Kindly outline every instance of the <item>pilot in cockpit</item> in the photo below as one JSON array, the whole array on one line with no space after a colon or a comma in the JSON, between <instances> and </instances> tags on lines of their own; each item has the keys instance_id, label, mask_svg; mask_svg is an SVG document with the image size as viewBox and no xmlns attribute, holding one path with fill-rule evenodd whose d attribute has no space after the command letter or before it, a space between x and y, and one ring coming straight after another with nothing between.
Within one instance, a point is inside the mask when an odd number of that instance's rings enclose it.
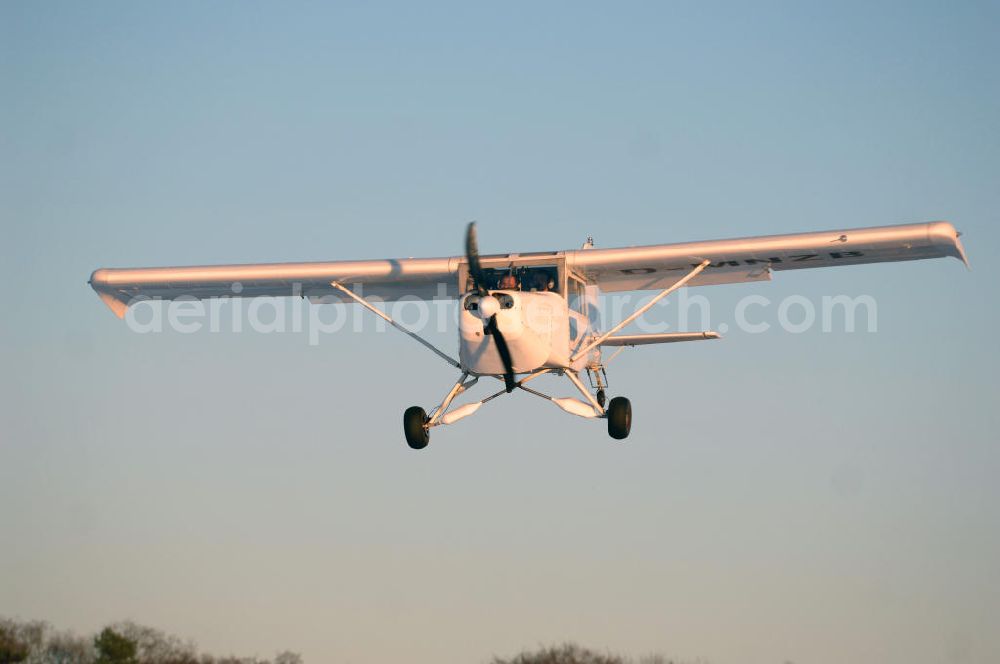
<instances>
[{"instance_id":1,"label":"pilot in cockpit","mask_svg":"<svg viewBox=\"0 0 1000 664\"><path fill-rule=\"evenodd\" d=\"M546 292L550 290L554 282L550 284L551 280L549 275L544 271L539 270L532 275L532 283L531 290L542 292Z\"/></svg>"},{"instance_id":2,"label":"pilot in cockpit","mask_svg":"<svg viewBox=\"0 0 1000 664\"><path fill-rule=\"evenodd\" d=\"M514 274L508 272L501 277L498 283L498 289L505 290L517 290L517 280Z\"/></svg>"}]
</instances>

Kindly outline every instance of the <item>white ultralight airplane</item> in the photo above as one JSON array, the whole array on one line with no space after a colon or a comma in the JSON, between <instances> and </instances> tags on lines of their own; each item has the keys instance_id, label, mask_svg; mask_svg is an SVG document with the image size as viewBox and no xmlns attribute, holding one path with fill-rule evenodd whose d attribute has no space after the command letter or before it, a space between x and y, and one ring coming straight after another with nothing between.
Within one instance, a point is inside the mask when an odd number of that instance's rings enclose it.
<instances>
[{"instance_id":1,"label":"white ultralight airplane","mask_svg":"<svg viewBox=\"0 0 1000 664\"><path fill-rule=\"evenodd\" d=\"M631 404L621 395L607 402L604 348L714 339L720 336L713 331L623 335L618 333L668 294L682 287L770 280L773 271L936 258L954 256L969 265L953 224L939 222L622 248L596 249L590 240L579 250L479 256L474 222L467 227L465 257L387 259L377 260L95 270L89 282L102 300L120 319L133 302L151 299L281 296L300 296L324 302L356 302L423 344L462 373L440 404L429 413L417 405L405 410L403 424L406 441L415 450L428 446L430 428L451 424L476 412L486 402L517 389L542 397L576 416L605 419L611 438L626 439L631 428ZM457 298L459 302L459 356L456 360L389 317L368 300L393 301L403 299ZM603 333L597 302L599 291L658 290L650 301ZM525 384L544 373L566 376L584 399L550 397ZM485 376L500 379L505 387L483 399L452 408L455 399ZM580 378L584 371L589 376L589 390Z\"/></svg>"}]
</instances>

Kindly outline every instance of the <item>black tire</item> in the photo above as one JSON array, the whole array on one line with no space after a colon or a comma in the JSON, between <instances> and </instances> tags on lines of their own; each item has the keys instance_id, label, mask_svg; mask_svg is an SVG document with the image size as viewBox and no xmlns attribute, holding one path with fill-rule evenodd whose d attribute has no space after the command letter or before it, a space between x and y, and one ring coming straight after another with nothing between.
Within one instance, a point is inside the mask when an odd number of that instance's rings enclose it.
<instances>
[{"instance_id":1,"label":"black tire","mask_svg":"<svg viewBox=\"0 0 1000 664\"><path fill-rule=\"evenodd\" d=\"M600 406L604 407L606 403L606 395L604 389L599 389L596 394L596 399Z\"/></svg>"},{"instance_id":2,"label":"black tire","mask_svg":"<svg viewBox=\"0 0 1000 664\"><path fill-rule=\"evenodd\" d=\"M630 401L624 397L614 397L610 402L606 412L606 416L608 425L608 432L611 437L618 440L626 439L629 434L631 426L632 414Z\"/></svg>"},{"instance_id":3,"label":"black tire","mask_svg":"<svg viewBox=\"0 0 1000 664\"><path fill-rule=\"evenodd\" d=\"M410 448L417 450L425 448L429 442L429 431L424 425L427 421L427 416L425 410L418 406L413 406L405 410L403 417L403 423L405 438Z\"/></svg>"}]
</instances>

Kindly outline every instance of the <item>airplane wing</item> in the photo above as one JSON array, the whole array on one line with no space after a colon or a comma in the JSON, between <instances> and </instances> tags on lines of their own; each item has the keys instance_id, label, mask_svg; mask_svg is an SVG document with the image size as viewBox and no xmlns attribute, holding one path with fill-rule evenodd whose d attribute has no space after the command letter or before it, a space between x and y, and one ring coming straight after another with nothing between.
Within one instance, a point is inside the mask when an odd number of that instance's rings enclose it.
<instances>
[{"instance_id":1,"label":"airplane wing","mask_svg":"<svg viewBox=\"0 0 1000 664\"><path fill-rule=\"evenodd\" d=\"M391 302L405 297L417 299L452 298L457 296L457 270L461 258L396 259L352 261L113 269L101 268L92 273L89 283L108 307L121 319L130 303L146 299L176 299L180 297L207 298L218 297L299 296L328 301L349 301L346 296L331 286L332 280L342 283L363 296Z\"/></svg>"},{"instance_id":2,"label":"airplane wing","mask_svg":"<svg viewBox=\"0 0 1000 664\"><path fill-rule=\"evenodd\" d=\"M957 258L969 265L955 227L946 221L926 223L694 242L610 249L586 249L566 252L567 267L581 274L606 292L665 288L706 259L710 261L710 265L687 285L692 286L750 282L770 279L773 271L949 257Z\"/></svg>"},{"instance_id":3,"label":"airplane wing","mask_svg":"<svg viewBox=\"0 0 1000 664\"><path fill-rule=\"evenodd\" d=\"M953 256L968 264L958 233L949 222L940 222L623 248L583 250L483 257L484 263L494 259L506 264L517 257L538 256L565 260L566 267L608 292L666 288L707 258L711 264L687 284L693 286L770 280L772 271L945 257ZM93 272L89 283L108 307L121 319L130 303L145 299L278 296L298 296L345 302L350 299L330 284L335 280L363 296L391 302L405 297L425 300L458 297L458 271L465 259L460 256L447 258L416 258L351 261L116 269L102 268Z\"/></svg>"}]
</instances>

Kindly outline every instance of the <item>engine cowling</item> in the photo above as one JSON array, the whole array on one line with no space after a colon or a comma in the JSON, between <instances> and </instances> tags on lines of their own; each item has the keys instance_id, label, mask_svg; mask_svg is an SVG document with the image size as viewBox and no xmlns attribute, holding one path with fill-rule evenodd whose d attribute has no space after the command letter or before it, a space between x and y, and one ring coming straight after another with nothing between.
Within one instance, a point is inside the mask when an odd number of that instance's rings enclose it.
<instances>
[{"instance_id":1,"label":"engine cowling","mask_svg":"<svg viewBox=\"0 0 1000 664\"><path fill-rule=\"evenodd\" d=\"M460 359L463 365L475 374L503 374L503 366L491 336L484 330L484 322L495 314L497 318L497 326L502 332L511 354L515 372L522 373L545 367L565 367L568 360L568 314L565 300L556 293L543 292L495 291L486 296L470 293L461 298L459 319L460 341Z\"/></svg>"}]
</instances>

